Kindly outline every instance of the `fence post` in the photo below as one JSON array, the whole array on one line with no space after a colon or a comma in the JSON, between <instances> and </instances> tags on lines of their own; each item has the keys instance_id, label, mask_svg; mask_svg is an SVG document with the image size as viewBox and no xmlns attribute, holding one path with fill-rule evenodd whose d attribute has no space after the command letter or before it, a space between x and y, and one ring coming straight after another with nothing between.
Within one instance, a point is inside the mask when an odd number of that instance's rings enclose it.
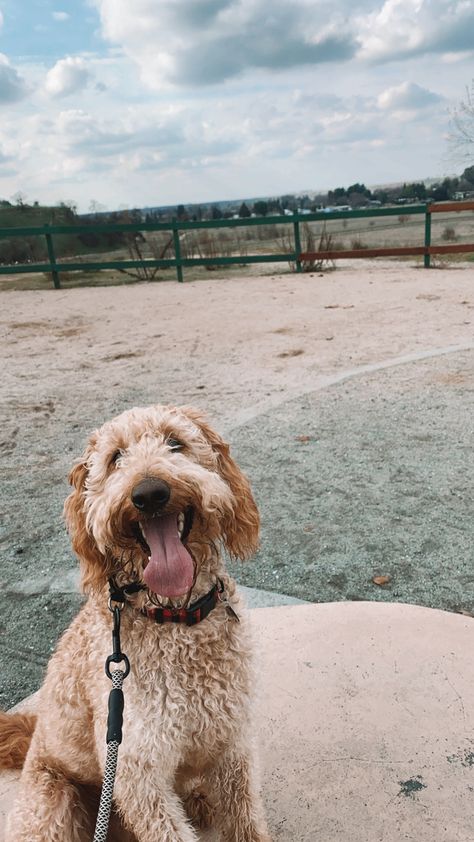
<instances>
[{"instance_id":1,"label":"fence post","mask_svg":"<svg viewBox=\"0 0 474 842\"><path fill-rule=\"evenodd\" d=\"M176 218L173 218L173 235L175 256L178 282L183 283L183 272L181 262L181 254L179 234L178 223Z\"/></svg>"},{"instance_id":2,"label":"fence post","mask_svg":"<svg viewBox=\"0 0 474 842\"><path fill-rule=\"evenodd\" d=\"M54 286L55 290L60 288L60 282L59 273L57 269L56 260L53 243L52 236L49 232L45 234L50 265L51 265L51 273Z\"/></svg>"},{"instance_id":3,"label":"fence post","mask_svg":"<svg viewBox=\"0 0 474 842\"><path fill-rule=\"evenodd\" d=\"M296 258L296 271L301 273L302 269L300 257L301 253L301 243L299 226L299 222L296 218L293 223L294 231L294 235ZM294 211L295 216L298 211Z\"/></svg>"},{"instance_id":4,"label":"fence post","mask_svg":"<svg viewBox=\"0 0 474 842\"><path fill-rule=\"evenodd\" d=\"M426 207L425 218L425 248L429 248L431 244L431 213L428 206ZM430 268L430 260L431 256L428 251L424 256L424 268Z\"/></svg>"}]
</instances>

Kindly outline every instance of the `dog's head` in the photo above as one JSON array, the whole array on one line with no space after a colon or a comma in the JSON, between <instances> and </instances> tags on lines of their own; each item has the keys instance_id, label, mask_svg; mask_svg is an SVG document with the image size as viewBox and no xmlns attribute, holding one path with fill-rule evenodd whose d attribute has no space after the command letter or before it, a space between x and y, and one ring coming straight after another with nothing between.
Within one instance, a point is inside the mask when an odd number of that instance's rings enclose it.
<instances>
[{"instance_id":1,"label":"dog's head","mask_svg":"<svg viewBox=\"0 0 474 842\"><path fill-rule=\"evenodd\" d=\"M248 482L230 455L228 445L211 428L198 410L188 407L158 406L131 409L106 424L91 436L84 454L72 470L69 478L73 489L66 501L64 510L74 549L81 563L84 590L99 590L120 567L120 559L131 559L135 575L146 584L150 591L167 598L180 597L192 588L202 562L211 556L210 549L222 542L232 557L244 559L253 554L258 546L259 516Z\"/></svg>"}]
</instances>

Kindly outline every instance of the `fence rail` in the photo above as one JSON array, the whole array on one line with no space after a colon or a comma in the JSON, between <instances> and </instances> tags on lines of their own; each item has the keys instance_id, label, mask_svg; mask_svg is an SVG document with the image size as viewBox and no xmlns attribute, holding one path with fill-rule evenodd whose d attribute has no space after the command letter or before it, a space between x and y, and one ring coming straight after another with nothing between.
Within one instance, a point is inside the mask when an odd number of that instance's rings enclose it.
<instances>
[{"instance_id":1,"label":"fence rail","mask_svg":"<svg viewBox=\"0 0 474 842\"><path fill-rule=\"evenodd\" d=\"M5 239L37 236L45 238L49 262L0 265L0 274L50 273L55 288L60 288L60 272L97 271L107 269L127 270L145 268L176 268L178 282L183 282L183 268L195 266L224 266L273 262L293 262L300 273L303 261L355 258L424 255L424 267L429 268L431 255L438 254L474 253L474 243L435 245L431 243L431 214L470 211L474 211L474 202L470 201L355 210L304 214L295 213L291 216L271 216L254 218L224 219L205 221L185 221L129 223L98 223L86 225L47 225L31 227L0 228L0 240ZM302 251L300 225L303 223L401 215L408 216L425 215L424 245L412 246L316 251ZM257 226L279 226L287 224L293 225L294 250L286 253L211 257L183 257L181 253L180 233L201 229L242 228ZM57 260L53 237L65 235L156 232L167 231L171 233L175 257L157 259L151 258L104 261Z\"/></svg>"}]
</instances>

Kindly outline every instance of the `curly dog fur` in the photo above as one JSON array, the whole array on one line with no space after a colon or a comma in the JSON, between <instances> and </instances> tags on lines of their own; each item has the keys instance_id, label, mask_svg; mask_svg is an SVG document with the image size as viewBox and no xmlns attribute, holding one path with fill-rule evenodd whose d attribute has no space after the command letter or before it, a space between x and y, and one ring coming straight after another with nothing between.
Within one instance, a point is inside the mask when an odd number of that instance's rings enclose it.
<instances>
[{"instance_id":1,"label":"curly dog fur","mask_svg":"<svg viewBox=\"0 0 474 842\"><path fill-rule=\"evenodd\" d=\"M161 594L148 587L129 598L122 612L122 645L132 665L124 687L125 703L123 735L114 796L115 814L109 839L140 842L197 842L197 828L214 825L225 842L270 842L256 778L250 709L252 682L250 643L245 617L238 624L220 602L205 620L194 626L154 623L142 610L155 601L176 608L205 596L220 576L232 607L240 614L235 584L225 572L219 549L223 545L231 556L244 559L252 555L258 545L259 516L248 482L229 454L229 447L196 409L156 406L124 412L92 435L83 456L69 475L73 490L65 504L65 517L80 564L87 601L58 644L39 695L36 724L31 716L0 715L0 767L23 765L19 795L7 822L6 842L90 842L104 766L107 705L110 683L104 673L104 661L111 647L111 616L107 608L109 576L120 586L132 581L147 582L148 546L136 528L140 521L136 490L147 479L170 491L152 516L155 531L160 517L183 524L183 512L193 512L182 542L194 568L189 593L169 593L180 576L171 569L168 592Z\"/></svg>"}]
</instances>

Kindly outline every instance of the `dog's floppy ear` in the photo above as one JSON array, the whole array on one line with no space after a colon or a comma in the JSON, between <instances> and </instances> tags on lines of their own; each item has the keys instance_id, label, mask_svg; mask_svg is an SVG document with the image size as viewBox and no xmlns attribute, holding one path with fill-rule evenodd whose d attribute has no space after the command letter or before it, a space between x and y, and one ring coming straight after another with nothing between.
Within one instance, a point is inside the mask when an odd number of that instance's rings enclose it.
<instances>
[{"instance_id":1,"label":"dog's floppy ear","mask_svg":"<svg viewBox=\"0 0 474 842\"><path fill-rule=\"evenodd\" d=\"M91 436L89 443L83 455L70 471L69 478L69 483L73 486L73 490L65 501L63 512L71 539L73 548L80 561L82 587L84 591L91 591L100 589L107 581L110 575L104 555L99 551L93 538L86 528L85 491L88 469L87 464L95 443L95 437Z\"/></svg>"},{"instance_id":2,"label":"dog's floppy ear","mask_svg":"<svg viewBox=\"0 0 474 842\"><path fill-rule=\"evenodd\" d=\"M209 425L204 415L198 410L192 407L186 407L182 410L200 429L218 456L218 471L233 493L236 502L233 511L225 515L223 521L224 543L229 553L232 557L244 560L249 558L257 551L259 544L259 536L260 516L248 480L231 456L229 445Z\"/></svg>"}]
</instances>

